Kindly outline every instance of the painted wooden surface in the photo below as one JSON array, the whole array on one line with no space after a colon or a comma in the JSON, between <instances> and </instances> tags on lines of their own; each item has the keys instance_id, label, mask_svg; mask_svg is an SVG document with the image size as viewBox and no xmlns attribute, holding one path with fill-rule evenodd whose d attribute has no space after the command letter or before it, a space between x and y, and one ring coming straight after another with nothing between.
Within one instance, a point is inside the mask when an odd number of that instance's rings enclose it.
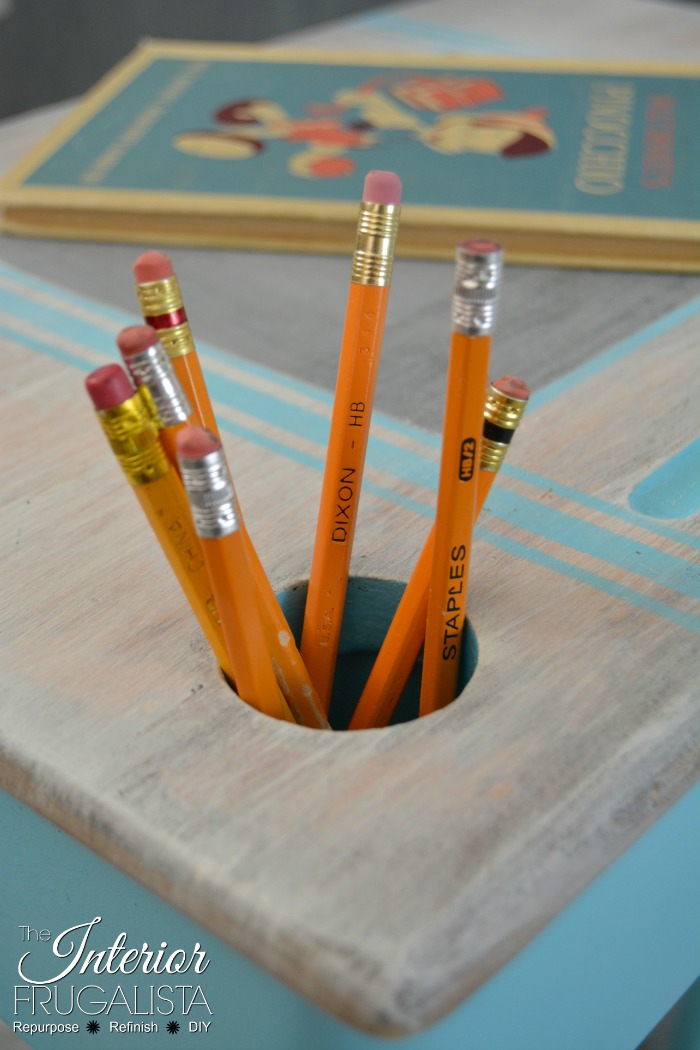
<instances>
[{"instance_id":1,"label":"painted wooden surface","mask_svg":"<svg viewBox=\"0 0 700 1050\"><path fill-rule=\"evenodd\" d=\"M108 358L121 318L75 300L63 308L83 334L63 335L51 290L33 283L24 317L5 319L2 425L8 459L2 488L8 544L3 552L5 610L0 778L6 788L325 1009L370 1031L411 1032L443 1014L484 981L695 781L699 768L700 718L697 707L698 517L665 524L627 510L627 496L639 479L696 435L698 303L554 387L542 389L520 430L509 463L487 505L473 554L470 611L479 642L478 670L462 698L437 715L387 730L328 735L272 721L245 706L224 686L87 406L80 373ZM249 529L275 585L283 588L306 578L329 399L221 354L204 356ZM404 581L431 519L438 439L381 416L374 434L356 542L355 575ZM2 286L15 296L24 283L7 270Z\"/></svg>"},{"instance_id":2,"label":"painted wooden surface","mask_svg":"<svg viewBox=\"0 0 700 1050\"><path fill-rule=\"evenodd\" d=\"M85 371L114 357L114 334L136 318L129 271L138 248L0 240L0 280L3 464L3 681L0 693L0 785L325 1009L372 1031L413 1031L449 1010L494 972L697 779L700 766L697 699L698 515L667 522L631 512L626 501L640 480L697 436L698 278L507 269L492 373L515 372L537 392L485 510L475 545L470 610L481 649L476 675L462 699L436 717L382 731L332 737L271 722L238 702L223 685L175 583L107 449L81 388ZM186 251L174 260L203 354L250 532L275 583L282 588L306 578L347 285L347 260ZM385 414L374 421L354 566L356 575L405 580L431 521L444 391L450 264L403 262L395 271L377 400ZM617 4L614 9L586 7L571 51L552 19L550 36L521 37L528 52L670 58L694 44L690 7L666 5L678 17L660 18L661 5ZM388 32L445 45L463 14L443 0L395 10L393 28L373 13L343 31L346 45L387 47ZM58 110L10 122L2 131L4 167L45 132ZM330 28L317 31L319 47L340 42ZM487 35L494 29L480 20L470 27Z\"/></svg>"},{"instance_id":3,"label":"painted wooden surface","mask_svg":"<svg viewBox=\"0 0 700 1050\"><path fill-rule=\"evenodd\" d=\"M0 919L10 931L19 915L35 914L37 901L52 931L75 926L78 885L81 917L99 915L102 944L125 929L139 941L161 943L164 930L169 944L202 943L211 962L206 972L205 994L213 1014L202 1004L188 1016L212 1019L206 1043L217 1049L237 1045L265 1050L306 1050L310 1046L334 1050L452 1050L457 1046L475 1046L482 1050L563 1050L691 1050L691 1019L700 1004L689 1001L673 1012L684 1032L674 1043L665 1024L663 1040L645 1038L694 980L700 969L700 945L687 934L700 920L700 902L697 897L700 839L686 832L700 820L700 783L682 798L503 969L438 1024L398 1042L352 1029L314 1007L77 841L4 792L0 792L0 823L13 847L0 905ZM0 940L0 973L11 987L17 964L17 938L11 935ZM110 1033L110 1047L119 1050L133 1046L134 1035ZM76 1050L95 1047L89 1030L71 1038ZM172 1046L169 1032L148 1036L151 1046ZM37 1050L55 1045L53 1036L34 1041ZM16 1043L6 1047L0 1021L0 1048L20 1050ZM148 976L138 981L148 996Z\"/></svg>"},{"instance_id":4,"label":"painted wooden surface","mask_svg":"<svg viewBox=\"0 0 700 1050\"><path fill-rule=\"evenodd\" d=\"M699 15L693 4L669 0L646 0L642 6L635 0L591 0L584 5L572 0L530 0L525 10L519 0L503 0L497 5L486 5L476 0L411 0L333 22L310 27L284 36L283 42L323 47L336 46L341 37L344 47L405 52L415 50L417 45L423 50L441 50L451 53L501 54L614 59L626 58L676 62L696 60L700 46Z\"/></svg>"}]
</instances>

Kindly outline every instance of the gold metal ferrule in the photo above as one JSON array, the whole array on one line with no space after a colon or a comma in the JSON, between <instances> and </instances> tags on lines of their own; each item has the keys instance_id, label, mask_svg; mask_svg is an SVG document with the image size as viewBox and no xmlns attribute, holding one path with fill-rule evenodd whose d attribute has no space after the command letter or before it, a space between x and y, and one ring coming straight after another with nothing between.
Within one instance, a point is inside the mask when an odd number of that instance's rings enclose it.
<instances>
[{"instance_id":1,"label":"gold metal ferrule","mask_svg":"<svg viewBox=\"0 0 700 1050\"><path fill-rule=\"evenodd\" d=\"M473 240L457 245L455 257L455 274L452 299L452 327L455 332L470 336L489 335L494 328L503 261L503 252L501 247L493 242Z\"/></svg>"},{"instance_id":2,"label":"gold metal ferrule","mask_svg":"<svg viewBox=\"0 0 700 1050\"><path fill-rule=\"evenodd\" d=\"M154 406L158 424L162 427L170 427L186 422L192 414L191 405L171 363L169 355L160 341L138 353L125 357L125 365L136 387L140 389L144 388L149 392Z\"/></svg>"},{"instance_id":3,"label":"gold metal ferrule","mask_svg":"<svg viewBox=\"0 0 700 1050\"><path fill-rule=\"evenodd\" d=\"M154 281L136 284L136 289L143 317L157 316L182 310L184 306L182 297L177 278L174 274L163 279Z\"/></svg>"},{"instance_id":4,"label":"gold metal ferrule","mask_svg":"<svg viewBox=\"0 0 700 1050\"><path fill-rule=\"evenodd\" d=\"M181 312L184 318L184 305L177 278L174 274L161 280L136 284L136 290L143 319ZM158 329L158 336L171 358L185 355L195 350L194 343L189 323L186 318L175 325Z\"/></svg>"},{"instance_id":5,"label":"gold metal ferrule","mask_svg":"<svg viewBox=\"0 0 700 1050\"><path fill-rule=\"evenodd\" d=\"M183 322L175 327L159 329L158 334L159 338L171 359L189 354L195 350L194 342L188 320Z\"/></svg>"},{"instance_id":6,"label":"gold metal ferrule","mask_svg":"<svg viewBox=\"0 0 700 1050\"><path fill-rule=\"evenodd\" d=\"M356 236L356 242L352 260L351 282L364 285L387 286L391 283L394 255L400 215L400 205L389 205L363 201L360 205Z\"/></svg>"},{"instance_id":7,"label":"gold metal ferrule","mask_svg":"<svg viewBox=\"0 0 700 1050\"><path fill-rule=\"evenodd\" d=\"M517 429L527 406L527 400L511 398L490 384L485 404L484 417L485 423L506 431L513 432ZM495 473L499 470L504 460L511 441L498 441L484 432L481 446L480 469Z\"/></svg>"},{"instance_id":8,"label":"gold metal ferrule","mask_svg":"<svg viewBox=\"0 0 700 1050\"><path fill-rule=\"evenodd\" d=\"M527 400L510 397L490 384L485 404L484 419L496 426L513 431L517 429L528 404Z\"/></svg>"},{"instance_id":9,"label":"gold metal ferrule","mask_svg":"<svg viewBox=\"0 0 700 1050\"><path fill-rule=\"evenodd\" d=\"M242 522L239 505L223 450L219 449L199 458L186 460L178 457L182 479L187 495L196 532L200 538L213 539L224 537L240 529Z\"/></svg>"},{"instance_id":10,"label":"gold metal ferrule","mask_svg":"<svg viewBox=\"0 0 700 1050\"><path fill-rule=\"evenodd\" d=\"M128 480L135 488L163 477L171 468L158 437L158 428L148 403L148 394L144 397L139 389L135 395L116 407L102 410L96 413L106 437Z\"/></svg>"}]
</instances>

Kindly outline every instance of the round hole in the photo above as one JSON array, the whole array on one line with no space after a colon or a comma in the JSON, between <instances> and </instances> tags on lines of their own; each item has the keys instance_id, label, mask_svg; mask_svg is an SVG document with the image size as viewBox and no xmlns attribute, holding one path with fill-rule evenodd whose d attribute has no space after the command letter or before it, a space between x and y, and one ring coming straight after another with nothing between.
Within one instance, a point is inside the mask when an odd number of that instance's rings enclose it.
<instances>
[{"instance_id":1,"label":"round hole","mask_svg":"<svg viewBox=\"0 0 700 1050\"><path fill-rule=\"evenodd\" d=\"M330 725L336 730L345 730L348 725L405 587L404 582L374 578L351 577L348 584L329 717ZM301 635L308 584L305 580L279 593L278 598L298 645ZM417 719L422 659L420 655L391 720L392 725ZM462 692L475 670L478 652L477 639L471 625L467 622L460 662L456 696Z\"/></svg>"}]
</instances>

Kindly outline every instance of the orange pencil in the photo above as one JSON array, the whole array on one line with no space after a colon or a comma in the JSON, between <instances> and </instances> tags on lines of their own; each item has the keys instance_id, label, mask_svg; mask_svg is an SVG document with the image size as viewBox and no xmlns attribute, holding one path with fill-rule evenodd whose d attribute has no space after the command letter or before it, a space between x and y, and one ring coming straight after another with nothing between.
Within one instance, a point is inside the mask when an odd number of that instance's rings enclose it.
<instances>
[{"instance_id":1,"label":"orange pencil","mask_svg":"<svg viewBox=\"0 0 700 1050\"><path fill-rule=\"evenodd\" d=\"M359 215L348 302L339 365L301 642L301 653L326 712L329 708L347 585L386 312L400 210L401 182L393 172L372 171L366 177Z\"/></svg>"},{"instance_id":2,"label":"orange pencil","mask_svg":"<svg viewBox=\"0 0 700 1050\"><path fill-rule=\"evenodd\" d=\"M137 293L144 321L156 330L172 361L174 369L192 407L194 423L210 430L218 436L218 428L185 309L178 281L169 258L166 254L158 251L148 251L139 257L133 267Z\"/></svg>"},{"instance_id":3,"label":"orange pencil","mask_svg":"<svg viewBox=\"0 0 700 1050\"><path fill-rule=\"evenodd\" d=\"M241 516L234 488L220 441L216 436L200 427L187 426L177 434L177 451L182 478L212 586L237 692L242 699L266 714L288 721L294 720L280 691L265 640L257 602L256 590L240 529Z\"/></svg>"},{"instance_id":4,"label":"orange pencil","mask_svg":"<svg viewBox=\"0 0 700 1050\"><path fill-rule=\"evenodd\" d=\"M424 643L434 536L433 525L402 596L349 725L350 730L384 727L388 725ZM476 514L478 518L494 479L505 457L511 438L521 419L529 397L529 389L522 380L508 376L493 380L487 396L484 414L480 468L477 481Z\"/></svg>"},{"instance_id":5,"label":"orange pencil","mask_svg":"<svg viewBox=\"0 0 700 1050\"><path fill-rule=\"evenodd\" d=\"M476 500L483 427L482 420L488 374L491 337L502 264L502 249L491 241L469 241L457 246L455 280L452 299L452 331L430 580L419 707L421 716L434 711L454 700L465 617L472 537L476 513Z\"/></svg>"},{"instance_id":6,"label":"orange pencil","mask_svg":"<svg viewBox=\"0 0 700 1050\"><path fill-rule=\"evenodd\" d=\"M92 400L99 421L113 451L136 495L220 666L231 679L233 674L200 544L194 529L185 492L179 477L168 461L158 437L158 427L153 417L152 406L143 395L142 389L135 391L123 369L115 364L97 369L86 378L86 388Z\"/></svg>"},{"instance_id":7,"label":"orange pencil","mask_svg":"<svg viewBox=\"0 0 700 1050\"><path fill-rule=\"evenodd\" d=\"M160 428L159 437L168 458L179 473L180 468L176 452L177 435L187 423L194 424L192 410L172 366L171 361L153 329L148 326L131 326L122 330L116 340L134 384L148 393L147 398L152 401L156 418ZM269 636L273 660L280 686L297 722L315 728L330 728L276 596L242 520L240 531L249 560L266 628L269 624Z\"/></svg>"},{"instance_id":8,"label":"orange pencil","mask_svg":"<svg viewBox=\"0 0 700 1050\"><path fill-rule=\"evenodd\" d=\"M312 728L331 729L298 649L292 632L246 528L240 509L236 503L240 543L246 555L265 641L265 648L270 657L278 685L295 721L299 724Z\"/></svg>"},{"instance_id":9,"label":"orange pencil","mask_svg":"<svg viewBox=\"0 0 700 1050\"><path fill-rule=\"evenodd\" d=\"M267 645L280 689L297 723L312 728L330 730L330 726L281 607L243 523L242 530L244 543L257 589L258 603Z\"/></svg>"}]
</instances>

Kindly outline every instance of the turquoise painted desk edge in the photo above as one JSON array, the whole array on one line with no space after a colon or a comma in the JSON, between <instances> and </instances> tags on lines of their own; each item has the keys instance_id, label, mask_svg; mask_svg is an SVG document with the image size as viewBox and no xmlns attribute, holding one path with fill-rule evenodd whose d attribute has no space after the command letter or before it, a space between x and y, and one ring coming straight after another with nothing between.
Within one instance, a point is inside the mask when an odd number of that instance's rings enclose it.
<instances>
[{"instance_id":1,"label":"turquoise painted desk edge","mask_svg":"<svg viewBox=\"0 0 700 1050\"><path fill-rule=\"evenodd\" d=\"M700 783L681 799L502 970L453 1013L428 1030L399 1041L387 1041L355 1031L318 1010L10 795L0 792L0 823L4 838L3 873L0 1013L11 1030L15 1021L79 1022L81 1031L68 1037L44 1034L22 1035L35 1048L69 1044L72 1050L95 1045L85 1025L92 1017L106 1030L110 1022L159 1023L158 1033L149 1033L149 1046L158 1046L172 1034L165 1025L174 1018L188 1037L205 1038L210 1050L301 1050L313 1046L328 1050L376 1050L397 1044L404 1050L452 1050L455 1046L500 1050L633 1050L700 974ZM170 1013L134 1016L123 1006L84 1014L76 1007L66 1016L51 1016L20 1001L15 1015L14 985L21 985L17 963L28 949L39 950L38 942L23 943L20 926L51 930L52 935L101 915L106 933L126 932L129 944L204 945L210 965L199 980L208 1008L197 1002L186 1015L176 1001ZM133 1046L134 1034L110 1032L109 1047ZM150 979L142 975L139 984L146 1002ZM108 984L103 978L87 975L78 982ZM208 1020L209 1030L188 1028ZM64 1013L69 1005L65 999L58 1006Z\"/></svg>"}]
</instances>

